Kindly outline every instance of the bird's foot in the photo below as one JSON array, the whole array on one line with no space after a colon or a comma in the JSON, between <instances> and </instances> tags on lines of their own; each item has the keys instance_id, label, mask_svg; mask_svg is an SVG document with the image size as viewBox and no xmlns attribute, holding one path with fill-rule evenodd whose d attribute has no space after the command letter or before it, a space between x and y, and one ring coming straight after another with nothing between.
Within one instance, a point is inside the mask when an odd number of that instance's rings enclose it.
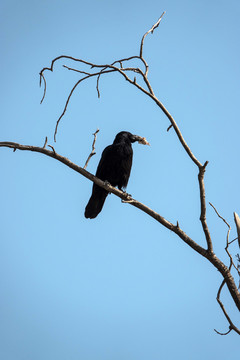
<instances>
[{"instance_id":1,"label":"bird's foot","mask_svg":"<svg viewBox=\"0 0 240 360\"><path fill-rule=\"evenodd\" d=\"M131 199L132 197L132 195L127 193L126 190L120 189L125 195L126 197Z\"/></svg>"},{"instance_id":2,"label":"bird's foot","mask_svg":"<svg viewBox=\"0 0 240 360\"><path fill-rule=\"evenodd\" d=\"M122 199L121 202L124 203L133 203L134 202L134 198L133 200L132 198L129 194L126 199Z\"/></svg>"},{"instance_id":3,"label":"bird's foot","mask_svg":"<svg viewBox=\"0 0 240 360\"><path fill-rule=\"evenodd\" d=\"M124 203L132 203L133 202L132 195L127 193L128 192L124 191L123 192L125 196L124 200L123 198L122 201Z\"/></svg>"}]
</instances>

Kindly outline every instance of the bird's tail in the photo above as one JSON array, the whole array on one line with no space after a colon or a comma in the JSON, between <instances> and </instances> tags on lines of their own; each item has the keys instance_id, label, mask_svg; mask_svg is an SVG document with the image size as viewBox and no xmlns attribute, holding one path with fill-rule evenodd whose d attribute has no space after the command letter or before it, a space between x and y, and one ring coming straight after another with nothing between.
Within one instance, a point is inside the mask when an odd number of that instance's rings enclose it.
<instances>
[{"instance_id":1,"label":"bird's tail","mask_svg":"<svg viewBox=\"0 0 240 360\"><path fill-rule=\"evenodd\" d=\"M92 219L96 217L101 211L108 193L107 191L103 189L98 186L94 186L93 189L92 195L85 209L85 217L88 218Z\"/></svg>"}]
</instances>

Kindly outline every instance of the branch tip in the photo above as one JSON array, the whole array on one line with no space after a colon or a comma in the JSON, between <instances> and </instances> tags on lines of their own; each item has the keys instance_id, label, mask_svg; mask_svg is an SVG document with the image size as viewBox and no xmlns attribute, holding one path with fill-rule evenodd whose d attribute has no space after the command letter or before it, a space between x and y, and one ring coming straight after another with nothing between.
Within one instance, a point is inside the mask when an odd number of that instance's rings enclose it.
<instances>
[{"instance_id":1,"label":"branch tip","mask_svg":"<svg viewBox=\"0 0 240 360\"><path fill-rule=\"evenodd\" d=\"M213 330L218 334L223 336L227 335L233 330L231 326L229 326L229 330L225 333L222 333L218 331L215 329Z\"/></svg>"},{"instance_id":2,"label":"branch tip","mask_svg":"<svg viewBox=\"0 0 240 360\"><path fill-rule=\"evenodd\" d=\"M145 33L142 38L140 48L140 58L142 58L143 48L145 37L151 32L153 35L154 30L158 27L162 19L162 18L166 12L164 11L158 20L152 27L152 28Z\"/></svg>"},{"instance_id":3,"label":"branch tip","mask_svg":"<svg viewBox=\"0 0 240 360\"><path fill-rule=\"evenodd\" d=\"M45 141L43 147L45 150L48 140L48 139L46 135Z\"/></svg>"}]
</instances>

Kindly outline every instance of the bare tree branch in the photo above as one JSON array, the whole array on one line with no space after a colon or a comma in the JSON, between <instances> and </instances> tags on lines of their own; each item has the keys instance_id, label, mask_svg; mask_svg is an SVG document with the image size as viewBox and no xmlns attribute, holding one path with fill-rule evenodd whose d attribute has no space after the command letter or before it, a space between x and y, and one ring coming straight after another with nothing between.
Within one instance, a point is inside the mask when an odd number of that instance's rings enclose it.
<instances>
[{"instance_id":1,"label":"bare tree branch","mask_svg":"<svg viewBox=\"0 0 240 360\"><path fill-rule=\"evenodd\" d=\"M200 219L207 243L208 247L208 251L211 253L213 253L213 248L211 238L206 219L206 207L205 190L204 179L204 175L208 161L206 161L204 165L199 167L199 173L198 178L199 182L200 194L201 212Z\"/></svg>"},{"instance_id":2,"label":"bare tree branch","mask_svg":"<svg viewBox=\"0 0 240 360\"><path fill-rule=\"evenodd\" d=\"M232 297L240 312L240 295L230 271L226 265L218 259L216 255L203 248L192 239L180 228L178 223L175 225L150 208L133 198L126 193L119 190L108 183L104 182L93 175L86 170L75 164L65 157L56 153L56 152L52 146L53 151L47 150L46 148L27 145L23 145L13 142L0 142L0 147L6 147L20 150L24 150L38 152L53 158L61 162L103 188L112 193L131 205L141 210L156 220L166 228L173 232L195 251L210 261L215 268L221 273ZM233 324L233 330L235 330L236 327Z\"/></svg>"},{"instance_id":3,"label":"bare tree branch","mask_svg":"<svg viewBox=\"0 0 240 360\"><path fill-rule=\"evenodd\" d=\"M123 75L125 79L131 83L136 85L139 89L144 90L141 86L135 83L125 74L125 71L131 71L135 72L142 73L140 69L134 68L130 68L120 69L114 66L110 65L103 65L104 69L109 68L111 69L109 70L103 70L99 72L93 73L86 73L79 70L64 66L70 70L82 73L87 74L86 76L78 80L75 84L70 92L64 107L64 109L57 121L56 124L54 135L54 140L56 143L56 137L59 124L62 118L65 114L70 100L74 92L79 84L83 81L91 77L100 75L112 72L119 72ZM93 64L91 65L94 67L101 67L102 65L101 66ZM98 89L97 85L98 94L100 94Z\"/></svg>"},{"instance_id":4,"label":"bare tree branch","mask_svg":"<svg viewBox=\"0 0 240 360\"><path fill-rule=\"evenodd\" d=\"M234 325L229 316L221 300L220 299L221 292L223 287L226 282L225 279L224 279L221 284L217 294L217 300L221 309L227 320L229 324L229 331L225 333L221 333L214 329L218 334L222 335L226 335L232 330L233 330L240 335L240 329L239 329Z\"/></svg>"},{"instance_id":5,"label":"bare tree branch","mask_svg":"<svg viewBox=\"0 0 240 360\"><path fill-rule=\"evenodd\" d=\"M54 147L50 145L47 146L51 148L54 155L56 156L56 153Z\"/></svg>"},{"instance_id":6,"label":"bare tree branch","mask_svg":"<svg viewBox=\"0 0 240 360\"><path fill-rule=\"evenodd\" d=\"M154 31L159 25L161 21L163 16L164 16L165 12L166 11L164 11L156 23L154 24L150 30L149 30L143 35L140 47L140 57L142 58L143 47L145 38L150 32L153 33Z\"/></svg>"},{"instance_id":7,"label":"bare tree branch","mask_svg":"<svg viewBox=\"0 0 240 360\"><path fill-rule=\"evenodd\" d=\"M174 232L186 243L196 251L203 256L206 257L208 256L207 251L195 242L188 236L184 232L179 226L179 224L176 226L156 212L145 205L134 199L129 197L127 193L121 191L107 183L99 179L93 175L83 168L73 163L68 159L57 153L56 152L53 147L49 145L53 150L53 152L45 148L41 147L27 145L23 145L13 142L0 142L0 147L7 147L20 150L38 152L48 156L56 159L95 183L99 186L102 187L115 195L141 210L156 220L168 229ZM128 201L131 199L131 202Z\"/></svg>"},{"instance_id":8,"label":"bare tree branch","mask_svg":"<svg viewBox=\"0 0 240 360\"><path fill-rule=\"evenodd\" d=\"M97 135L97 134L99 131L99 129L98 129L94 132L96 133L93 133L94 138L92 146L92 150L88 157L84 166L84 169L86 169L89 162L92 156L93 156L96 154L95 150L95 146Z\"/></svg>"},{"instance_id":9,"label":"bare tree branch","mask_svg":"<svg viewBox=\"0 0 240 360\"><path fill-rule=\"evenodd\" d=\"M221 300L220 301L220 297L222 289L226 282L226 280L224 279L221 284L218 291L217 296L217 301L223 312L226 318L229 323L229 331L225 333L221 333L214 329L218 334L223 335L227 335L232 329L240 335L240 330L234 325L229 316ZM225 250L227 253L230 259L229 272L231 271L231 267L234 266L238 273L239 275L239 271L237 268L234 263L231 255L228 250L229 244L230 246L229 238L231 227L227 221L222 217L212 203L209 203L215 211L219 218L225 223L228 228L226 240L226 245Z\"/></svg>"},{"instance_id":10,"label":"bare tree branch","mask_svg":"<svg viewBox=\"0 0 240 360\"><path fill-rule=\"evenodd\" d=\"M221 216L217 210L213 205L212 203L209 203L215 211L219 218L227 225L228 229L226 240L226 245L225 250L230 260L229 270L231 270L232 265L233 266L237 272L240 277L240 272L238 268L235 264L233 260L232 256L229 251L229 245L234 241L229 241L229 237L231 229L231 227L227 221Z\"/></svg>"},{"instance_id":11,"label":"bare tree branch","mask_svg":"<svg viewBox=\"0 0 240 360\"><path fill-rule=\"evenodd\" d=\"M218 331L215 329L214 330L217 334L222 335L228 335L232 330L232 328L230 328L226 333L222 333Z\"/></svg>"}]
</instances>

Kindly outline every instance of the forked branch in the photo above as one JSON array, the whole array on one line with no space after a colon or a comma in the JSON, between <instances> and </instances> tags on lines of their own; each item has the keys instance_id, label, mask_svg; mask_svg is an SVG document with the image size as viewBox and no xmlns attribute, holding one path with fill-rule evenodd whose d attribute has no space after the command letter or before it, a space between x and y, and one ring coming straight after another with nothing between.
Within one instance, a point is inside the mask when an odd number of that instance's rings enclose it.
<instances>
[{"instance_id":1,"label":"forked branch","mask_svg":"<svg viewBox=\"0 0 240 360\"><path fill-rule=\"evenodd\" d=\"M229 334L232 329L240 335L240 331L233 323L224 306L221 300L220 301L220 296L223 288L226 283L226 281L224 278L219 288L217 295L217 301L221 309L229 324L229 329L226 333L222 333L214 329L217 333L221 335L225 335ZM219 218L225 223L228 228L226 239L226 245L225 250L230 260L230 263L228 268L230 273L232 267L233 265L238 274L239 276L240 274L240 273L238 269L234 263L233 259L229 251L229 246L232 242L229 241L229 237L231 229L231 227L224 217L222 217L217 210L215 206L211 203L209 203L210 205L214 210Z\"/></svg>"}]
</instances>

